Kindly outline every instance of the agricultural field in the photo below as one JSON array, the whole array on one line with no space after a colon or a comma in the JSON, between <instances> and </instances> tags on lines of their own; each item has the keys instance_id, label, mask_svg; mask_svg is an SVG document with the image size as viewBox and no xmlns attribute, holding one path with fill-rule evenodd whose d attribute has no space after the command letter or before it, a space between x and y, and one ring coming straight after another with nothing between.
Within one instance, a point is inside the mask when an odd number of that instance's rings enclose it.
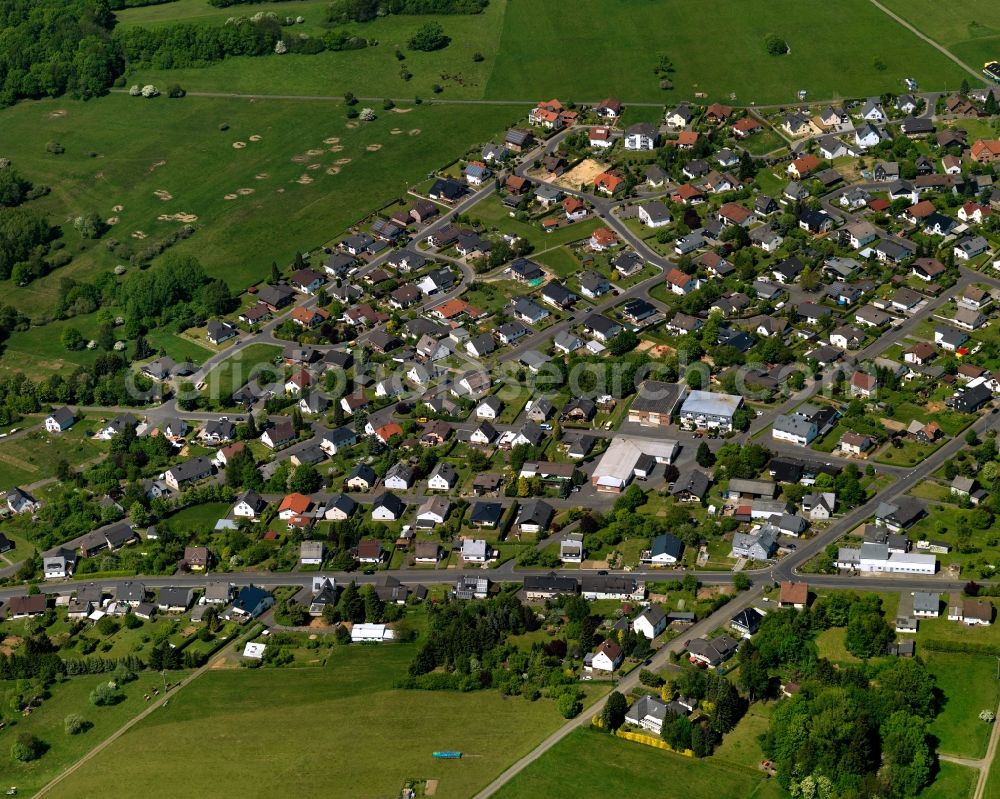
<instances>
[{"instance_id":1,"label":"agricultural field","mask_svg":"<svg viewBox=\"0 0 1000 799\"><path fill-rule=\"evenodd\" d=\"M385 16L368 23L351 23L337 28L379 43L366 49L305 55L288 54L278 57L234 57L207 67L172 70L137 70L127 76L127 83L167 85L178 81L187 91L228 92L247 94L339 96L350 90L359 97L434 98L433 85L441 85L443 99L477 99L483 97L496 61L506 12L518 13L518 5L495 0L480 15ZM292 31L313 34L322 31L327 2L312 0L255 5L253 9L213 8L204 0L180 0L176 2L118 12L122 25L156 27L175 21L223 24L228 17L273 11L281 17L302 15L306 20ZM407 50L406 41L423 23L438 21L452 41L446 48L431 53ZM457 135L451 140L454 156L473 142ZM501 98L525 102L532 96L515 92ZM465 110L450 109L456 124L460 125ZM413 76L406 81L400 75L402 65ZM516 119L517 110L509 108L501 112L511 116ZM406 55L401 63L395 55L397 48ZM476 52L481 53L483 61L472 60Z\"/></svg>"},{"instance_id":2,"label":"agricultural field","mask_svg":"<svg viewBox=\"0 0 1000 799\"><path fill-rule=\"evenodd\" d=\"M495 794L496 799L535 799L540 796L555 799L601 799L609 795L627 796L634 799L684 799L713 796L727 797L752 796L756 799L776 799L785 795L776 782L767 779L763 773L748 767L734 767L714 757L694 760L587 729L573 732L540 757Z\"/></svg>"},{"instance_id":3,"label":"agricultural field","mask_svg":"<svg viewBox=\"0 0 1000 799\"><path fill-rule=\"evenodd\" d=\"M853 94L874 94L898 88L903 77L916 77L924 87L959 84L964 74L957 66L864 0L812 8L807 15L791 0L730 2L714 6L711 34L706 33L702 9L673 0L613 1L582 0L567 15L564 4L547 0L529 4L511 4L506 13L498 60L487 87L487 98L559 95L562 99L595 100L610 92L626 100L673 102L672 94L687 100L699 91L718 101L733 97L738 104L790 102L798 89L806 89L812 98L829 98ZM670 75L675 92L660 91L653 69L662 54L670 56L677 70ZM772 32L784 37L791 50L786 56L774 57L765 53L764 38ZM563 67L553 71L549 60L557 52ZM707 37L727 43L725 48L707 46ZM614 62L614 78L608 78L607 64Z\"/></svg>"},{"instance_id":4,"label":"agricultural field","mask_svg":"<svg viewBox=\"0 0 1000 799\"><path fill-rule=\"evenodd\" d=\"M51 796L76 797L87 795L169 797L175 793L177 763L183 763L190 784L211 784L213 796L281 795L396 796L406 779L437 779L437 796L466 799L510 763L526 753L562 722L552 702L504 698L494 691L463 694L395 690L392 683L404 673L416 647L408 645L342 647L325 667L246 670L210 670L171 699L170 704L122 736L121 744L98 755L55 789ZM267 752L268 769L249 768L233 751ZM460 749L466 756L456 761L436 761L430 754L439 749ZM392 740L392 757L386 757L388 729L400 731ZM295 726L285 723L290 716L297 718Z\"/></svg>"},{"instance_id":5,"label":"agricultural field","mask_svg":"<svg viewBox=\"0 0 1000 799\"><path fill-rule=\"evenodd\" d=\"M452 40L449 46L432 54L405 51L405 41L427 17L384 17L369 23L343 26L350 32L379 42L364 50L266 58L234 58L208 67L168 71L141 70L128 77L129 83L181 83L188 91L336 95L351 91L360 96L429 97L434 83L443 87L442 99L486 99L528 103L553 95L580 102L595 101L611 92L629 102L669 103L704 91L711 99L731 99L741 104L790 102L801 88L813 98L874 94L897 89L903 77L916 77L925 90L957 86L966 74L943 55L865 0L812 9L804 16L792 1L739 3L730 0L715 10L712 38L728 43L722 50L707 45L701 11L676 0L645 0L641 2L582 0L567 14L565 4L550 0L527 4L494 0L481 15L436 17ZM213 9L194 0L118 12L122 26L158 26L174 20L218 24L237 14L233 9ZM306 18L298 29L313 35L323 29L323 3L308 2L261 5L253 9ZM653 70L662 55L669 55L676 67L673 92L662 91ZM773 32L785 38L791 51L778 58L767 54L763 39ZM403 48L411 78L404 81L394 51ZM979 25L975 33L996 33L994 28ZM613 80L607 70L608 62L615 63ZM969 18L996 17L969 12ZM934 7L936 17L947 13ZM991 40L978 50L985 53Z\"/></svg>"}]
</instances>

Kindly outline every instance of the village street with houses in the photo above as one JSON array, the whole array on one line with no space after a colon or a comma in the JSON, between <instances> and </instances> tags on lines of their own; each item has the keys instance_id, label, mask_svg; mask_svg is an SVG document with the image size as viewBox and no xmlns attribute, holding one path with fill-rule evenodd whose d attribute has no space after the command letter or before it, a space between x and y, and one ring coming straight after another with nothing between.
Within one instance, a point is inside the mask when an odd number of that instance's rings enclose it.
<instances>
[{"instance_id":1,"label":"village street with houses","mask_svg":"<svg viewBox=\"0 0 1000 799\"><path fill-rule=\"evenodd\" d=\"M159 363L163 402L142 407L62 407L6 437L16 443L44 429L56 438L87 418L99 438L169 436L178 455L142 479L149 512L170 500L162 522L201 504L225 504L213 526L193 532L174 573L104 568L102 559L162 547L156 522L140 523L122 506L119 518L36 553L10 545L0 596L9 623L86 603L82 618L192 612L197 623L211 604L227 622L268 625L278 634L306 627L275 618L297 604L319 620L341 592L369 586L386 604L411 604L435 590L465 600L473 582L486 581L480 600L510 584L525 602L569 596L648 605L646 585L691 578L720 592L746 581L713 610L687 620L621 678L614 656L604 677L620 694L633 695L645 671L670 670L685 652L692 664L723 665L698 658L727 631L746 610L776 608L773 587L807 581L813 593L952 594L992 586L990 564L965 556L960 521L992 506L981 447L997 434L1000 357L993 292L1000 292L997 225L1000 191L991 184L1000 141L978 139L958 145L959 157L932 141L958 118L996 117L995 96L969 98L934 93L909 95L910 113L886 114L878 97L843 107L740 111L719 105L669 108L661 121L619 127L617 100L578 110L545 100L504 138L502 158L462 158L459 173L436 175L404 201L427 213L375 217L277 283L254 287L265 298L215 327L233 341L194 368ZM648 371L623 391L580 397L562 387L535 393L529 379L554 361L611 365L645 353ZM267 364L279 374L263 393L234 384L233 397L210 396L220 367L259 346L282 351ZM476 795L490 796L604 710L608 695L601 693ZM7 491L12 533L22 537L46 506L47 478ZM296 554L279 570L245 562L246 551L212 543L232 533ZM765 127L793 145L779 155L734 154L724 127L739 141ZM599 536L632 501L653 532L608 543ZM881 141L926 161L938 182L904 178ZM350 621L354 643L391 641L392 620ZM974 797L982 797L996 745L994 731L985 758L947 757L979 772ZM585 683L617 647L610 636L575 668ZM667 158L674 173L634 155L698 147L703 158ZM231 463L249 460L258 488L230 479ZM309 332L326 324L334 301L341 315L328 342ZM538 234L522 254L508 218ZM509 399L500 376L508 365L521 375ZM819 158L831 137L852 154ZM939 154L958 159L958 171L936 172ZM565 176L590 163L588 180L575 186ZM742 475L741 449L764 459ZM316 483L305 493L292 488L300 470ZM401 254L427 262L415 272L400 268ZM504 246L513 256L491 266L490 253ZM977 541L974 552L1000 556L996 545ZM613 265L630 253L640 268ZM294 340L285 335L291 323L306 329ZM870 127L876 145L856 142ZM33 557L42 569L23 579ZM739 166L746 179L718 172ZM839 121L820 129L827 110ZM943 212L967 196L953 218ZM250 307L263 322L243 322Z\"/></svg>"}]
</instances>

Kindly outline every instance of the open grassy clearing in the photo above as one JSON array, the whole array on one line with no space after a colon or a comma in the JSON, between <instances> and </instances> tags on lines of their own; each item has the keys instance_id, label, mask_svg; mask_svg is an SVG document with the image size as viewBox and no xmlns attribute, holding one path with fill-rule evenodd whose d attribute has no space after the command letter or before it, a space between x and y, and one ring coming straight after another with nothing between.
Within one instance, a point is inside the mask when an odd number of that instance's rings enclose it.
<instances>
[{"instance_id":1,"label":"open grassy clearing","mask_svg":"<svg viewBox=\"0 0 1000 799\"><path fill-rule=\"evenodd\" d=\"M702 8L672 0L644 0L640 2L584 0L573 5L572 12L554 0L511 4L507 11L498 60L487 87L486 97L511 98L559 95L564 99L595 100L611 92L624 99L671 103L700 91L719 101L734 93L741 104L793 101L797 89L806 89L814 99L897 90L903 77L916 77L924 88L959 84L963 74L958 67L864 0L810 7L806 15L792 0L728 2L713 7L712 26L706 30ZM660 91L653 69L662 53L671 56L677 71L671 75L676 91ZM764 39L771 32L784 36L792 51L784 57L772 57L765 52ZM557 53L564 66L558 70L551 69L551 59ZM886 67L880 70L875 65L876 55ZM616 65L612 76L608 71L608 63Z\"/></svg>"},{"instance_id":2,"label":"open grassy clearing","mask_svg":"<svg viewBox=\"0 0 1000 799\"><path fill-rule=\"evenodd\" d=\"M946 699L941 713L930 724L930 732L939 739L939 752L971 758L982 758L985 754L992 727L978 718L979 712L987 708L995 712L1000 698L1000 684L997 680L997 663L995 658L964 653L943 653L924 649L921 654Z\"/></svg>"},{"instance_id":3,"label":"open grassy clearing","mask_svg":"<svg viewBox=\"0 0 1000 799\"><path fill-rule=\"evenodd\" d=\"M753 797L757 799L769 799L786 796L777 783L766 779L763 773L724 766L714 757L701 760L691 759L594 731L581 729L569 735L529 766L495 794L498 799L598 799L610 795L628 796L632 799L690 799L694 797Z\"/></svg>"},{"instance_id":4,"label":"open grassy clearing","mask_svg":"<svg viewBox=\"0 0 1000 799\"><path fill-rule=\"evenodd\" d=\"M391 688L414 654L414 645L390 645L383 648L359 646L339 649L325 668L305 668L209 671L173 698L168 706L127 733L121 743L130 756L120 757L121 746L104 752L55 789L52 796L75 797L90 795L168 797L175 793L177 763L183 763L188 783L211 785L214 798L282 795L395 796L406 778L439 779L437 797L468 797L511 762L526 753L562 721L551 701L504 698L494 691L464 694L398 690ZM467 755L461 761L435 761L430 754L438 749L460 749ZM261 768L248 768L236 751L257 751ZM389 743L386 729L401 731Z\"/></svg>"},{"instance_id":5,"label":"open grassy clearing","mask_svg":"<svg viewBox=\"0 0 1000 799\"><path fill-rule=\"evenodd\" d=\"M969 799L972 795L978 776L978 772L972 768L941 760L938 765L939 769L932 784L918 795L923 799ZM991 797L988 784L984 799Z\"/></svg>"},{"instance_id":6,"label":"open grassy clearing","mask_svg":"<svg viewBox=\"0 0 1000 799\"><path fill-rule=\"evenodd\" d=\"M211 274L223 277L236 291L265 277L271 262L288 263L296 247L307 250L317 247L389 200L403 195L409 185L455 156L456 146L484 141L504 127L510 112L491 106L473 106L456 115L453 109L423 105L400 113L379 111L379 118L368 125L346 120L341 104L187 97L144 102L120 93L86 103L66 99L19 104L4 111L5 154L29 180L54 187L51 195L29 204L59 222L90 210L117 221L105 237L132 244L137 250L179 228L184 223L168 217L181 213L197 216L195 234L171 250L196 255ZM86 279L119 263L102 242L84 241L66 224L66 248L75 255L73 262L22 289L5 285L6 300L38 317L54 305L62 277ZM47 360L84 360L88 353L67 353L59 343L59 330L45 329L42 339L33 331L12 336L7 348L16 352L33 350ZM45 141L56 140L67 149L61 157L45 153ZM87 336L85 319L72 321Z\"/></svg>"},{"instance_id":7,"label":"open grassy clearing","mask_svg":"<svg viewBox=\"0 0 1000 799\"><path fill-rule=\"evenodd\" d=\"M58 460L65 460L72 466L77 466L99 456L106 448L102 442L91 440L84 435L87 424L80 423L61 434L50 434L43 430L32 432L13 439L0 440L0 488L6 489L16 485L30 484L55 475Z\"/></svg>"},{"instance_id":8,"label":"open grassy clearing","mask_svg":"<svg viewBox=\"0 0 1000 799\"><path fill-rule=\"evenodd\" d=\"M715 752L715 757L755 769L764 757L758 742L758 736L767 731L771 715L776 703L772 702L764 703L757 702L752 705L733 731L725 736Z\"/></svg>"}]
</instances>

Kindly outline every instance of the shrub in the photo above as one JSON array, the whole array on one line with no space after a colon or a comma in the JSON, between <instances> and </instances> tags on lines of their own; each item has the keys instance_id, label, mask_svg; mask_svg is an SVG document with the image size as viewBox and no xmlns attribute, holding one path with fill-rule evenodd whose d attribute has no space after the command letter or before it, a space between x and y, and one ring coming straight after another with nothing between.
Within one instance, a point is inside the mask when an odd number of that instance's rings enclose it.
<instances>
[{"instance_id":1,"label":"shrub","mask_svg":"<svg viewBox=\"0 0 1000 799\"><path fill-rule=\"evenodd\" d=\"M141 96L141 87L136 84L130 87L129 92L130 95L136 97Z\"/></svg>"},{"instance_id":2,"label":"shrub","mask_svg":"<svg viewBox=\"0 0 1000 799\"><path fill-rule=\"evenodd\" d=\"M112 682L102 683L95 687L90 694L90 702L96 706L109 706L117 704L123 700L124 696L118 688L116 683Z\"/></svg>"},{"instance_id":3,"label":"shrub","mask_svg":"<svg viewBox=\"0 0 1000 799\"><path fill-rule=\"evenodd\" d=\"M441 24L434 22L430 22L421 26L408 41L407 45L409 49L428 52L442 49L450 43L450 38L445 34Z\"/></svg>"},{"instance_id":4,"label":"shrub","mask_svg":"<svg viewBox=\"0 0 1000 799\"><path fill-rule=\"evenodd\" d=\"M783 55L789 53L789 47L786 41L776 34L769 34L765 39L765 47L768 54L775 56Z\"/></svg>"},{"instance_id":5,"label":"shrub","mask_svg":"<svg viewBox=\"0 0 1000 799\"><path fill-rule=\"evenodd\" d=\"M394 108L395 104L393 100L387 97L383 102L383 108L386 110L390 110Z\"/></svg>"},{"instance_id":6,"label":"shrub","mask_svg":"<svg viewBox=\"0 0 1000 799\"><path fill-rule=\"evenodd\" d=\"M65 152L64 146L59 143L60 142L51 141L46 144L46 151L51 154L61 154Z\"/></svg>"},{"instance_id":7,"label":"shrub","mask_svg":"<svg viewBox=\"0 0 1000 799\"><path fill-rule=\"evenodd\" d=\"M180 85L175 83L170 85L167 90L167 94L168 98L181 98L185 96L186 92Z\"/></svg>"},{"instance_id":8,"label":"shrub","mask_svg":"<svg viewBox=\"0 0 1000 799\"><path fill-rule=\"evenodd\" d=\"M583 708L582 704L575 689L571 689L560 695L557 701L557 709L563 717L568 719L573 718L579 714Z\"/></svg>"},{"instance_id":9,"label":"shrub","mask_svg":"<svg viewBox=\"0 0 1000 799\"><path fill-rule=\"evenodd\" d=\"M366 107L362 109L358 117L363 121L367 122L374 121L376 117L375 111L371 108Z\"/></svg>"},{"instance_id":10,"label":"shrub","mask_svg":"<svg viewBox=\"0 0 1000 799\"><path fill-rule=\"evenodd\" d=\"M21 733L17 737L10 750L12 759L21 762L28 762L36 759L41 756L44 750L44 746L40 740L33 735L26 733Z\"/></svg>"},{"instance_id":11,"label":"shrub","mask_svg":"<svg viewBox=\"0 0 1000 799\"><path fill-rule=\"evenodd\" d=\"M476 51L472 57L474 62L480 62L484 61L484 57L481 52Z\"/></svg>"},{"instance_id":12,"label":"shrub","mask_svg":"<svg viewBox=\"0 0 1000 799\"><path fill-rule=\"evenodd\" d=\"M87 730L91 724L79 714L68 714L64 720L64 730L67 735L76 735Z\"/></svg>"},{"instance_id":13,"label":"shrub","mask_svg":"<svg viewBox=\"0 0 1000 799\"><path fill-rule=\"evenodd\" d=\"M159 90L154 86L156 85L148 84L143 86L141 92L142 96L146 98L151 98L155 97L159 95Z\"/></svg>"}]
</instances>

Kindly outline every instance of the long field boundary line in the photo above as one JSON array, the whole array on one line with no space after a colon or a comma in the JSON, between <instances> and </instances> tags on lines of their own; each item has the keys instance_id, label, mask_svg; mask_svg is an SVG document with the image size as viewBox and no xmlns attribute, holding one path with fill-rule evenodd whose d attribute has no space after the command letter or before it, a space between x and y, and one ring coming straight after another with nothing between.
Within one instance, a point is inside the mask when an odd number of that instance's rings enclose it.
<instances>
[{"instance_id":1,"label":"long field boundary line","mask_svg":"<svg viewBox=\"0 0 1000 799\"><path fill-rule=\"evenodd\" d=\"M250 632L238 637L233 641L229 642L202 666L183 679L176 687L167 692L158 700L127 722L104 740L53 778L35 794L35 798L46 796L49 792L91 760L121 738L124 734L165 704L182 689L211 669L214 663L225 656L224 652L229 646L233 646L254 635L260 627L255 623Z\"/></svg>"},{"instance_id":2,"label":"long field boundary line","mask_svg":"<svg viewBox=\"0 0 1000 799\"><path fill-rule=\"evenodd\" d=\"M888 8L878 0L868 0L872 5L922 40L929 44L978 80L982 81L982 74L970 66L945 47L925 34L912 24Z\"/></svg>"}]
</instances>

